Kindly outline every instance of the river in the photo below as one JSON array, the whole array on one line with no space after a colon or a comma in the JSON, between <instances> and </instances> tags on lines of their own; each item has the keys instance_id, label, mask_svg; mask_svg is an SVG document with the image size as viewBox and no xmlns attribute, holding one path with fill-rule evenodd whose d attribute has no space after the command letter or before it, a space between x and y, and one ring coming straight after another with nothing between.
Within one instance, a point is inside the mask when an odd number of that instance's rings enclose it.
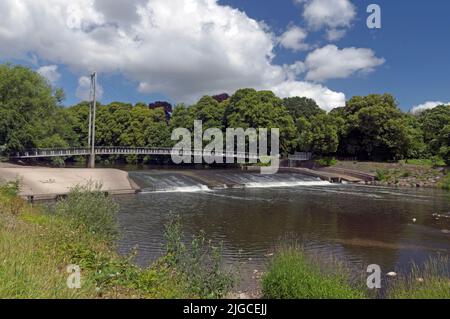
<instances>
[{"instance_id":1,"label":"river","mask_svg":"<svg viewBox=\"0 0 450 319\"><path fill-rule=\"evenodd\" d=\"M130 175L144 190L139 195L116 197L120 207L119 221L121 233L119 251L124 254L137 247L136 263L145 266L162 254L164 241L163 235L164 227L172 214L181 215L186 241L203 230L208 238L217 243L222 241L225 263L230 264L239 264L244 284L253 288L258 284L254 273L263 271L276 246L287 235L296 238L306 251L324 256L332 256L346 262L355 273L364 274L368 264L379 264L384 273L394 271L407 272L413 262L420 265L429 258L439 255L450 256L450 192L432 189L385 188L360 185L333 184L297 174L281 174L273 176L265 176L235 171L202 171L200 179L193 170L187 174L171 171L130 171ZM205 179L213 182L216 187L212 188L200 182Z\"/></svg>"}]
</instances>

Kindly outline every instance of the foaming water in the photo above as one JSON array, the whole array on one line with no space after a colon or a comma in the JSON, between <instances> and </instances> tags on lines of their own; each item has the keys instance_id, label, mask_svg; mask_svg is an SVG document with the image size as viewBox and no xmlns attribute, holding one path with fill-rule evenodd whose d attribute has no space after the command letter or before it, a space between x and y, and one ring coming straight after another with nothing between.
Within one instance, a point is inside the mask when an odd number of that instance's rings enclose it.
<instances>
[{"instance_id":1,"label":"foaming water","mask_svg":"<svg viewBox=\"0 0 450 319\"><path fill-rule=\"evenodd\" d=\"M285 188L303 186L329 186L334 185L329 182L323 181L293 181L289 182L276 182L254 183L248 183L244 185L247 188Z\"/></svg>"},{"instance_id":2,"label":"foaming water","mask_svg":"<svg viewBox=\"0 0 450 319\"><path fill-rule=\"evenodd\" d=\"M179 193L208 192L214 190L221 190L231 188L280 188L316 186L328 186L332 185L331 183L299 174L289 174L263 175L255 173L217 172L209 172L202 174L188 174L181 172L174 173L162 172L132 172L131 175L138 183L142 189L142 194L155 193ZM207 185L208 181L211 185Z\"/></svg>"},{"instance_id":3,"label":"foaming water","mask_svg":"<svg viewBox=\"0 0 450 319\"><path fill-rule=\"evenodd\" d=\"M186 193L203 192L207 192L212 191L208 186L199 184L199 185L192 186L174 187L169 188L161 190L149 191L144 191L140 193L142 194L155 193Z\"/></svg>"}]
</instances>

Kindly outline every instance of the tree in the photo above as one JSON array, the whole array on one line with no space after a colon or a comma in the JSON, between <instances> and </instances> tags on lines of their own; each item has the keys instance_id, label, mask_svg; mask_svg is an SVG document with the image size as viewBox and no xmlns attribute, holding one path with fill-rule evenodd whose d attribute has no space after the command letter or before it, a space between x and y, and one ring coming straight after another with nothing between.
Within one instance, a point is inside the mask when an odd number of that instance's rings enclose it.
<instances>
[{"instance_id":1,"label":"tree","mask_svg":"<svg viewBox=\"0 0 450 319\"><path fill-rule=\"evenodd\" d=\"M172 130L178 128L189 128L193 125L192 123L193 119L190 118L189 111L186 105L182 104L177 104L174 108L170 122L170 126Z\"/></svg>"},{"instance_id":2,"label":"tree","mask_svg":"<svg viewBox=\"0 0 450 319\"><path fill-rule=\"evenodd\" d=\"M323 113L314 116L308 121L305 117L301 117L297 122L298 138L298 149L301 151L311 152L317 155L327 155L335 153L337 151L339 144L339 130L338 126L343 123L330 115Z\"/></svg>"},{"instance_id":3,"label":"tree","mask_svg":"<svg viewBox=\"0 0 450 319\"><path fill-rule=\"evenodd\" d=\"M314 100L309 98L303 97L291 97L283 99L283 102L290 115L295 119L302 117L309 119L317 115L327 113L320 108Z\"/></svg>"},{"instance_id":4,"label":"tree","mask_svg":"<svg viewBox=\"0 0 450 319\"><path fill-rule=\"evenodd\" d=\"M65 121L59 122L64 116L62 108L59 104L64 95L61 89L55 91L44 78L29 68L21 66L12 66L8 64L0 65L0 144L5 153L10 153L49 144L49 138L54 141L60 141L70 137Z\"/></svg>"},{"instance_id":5,"label":"tree","mask_svg":"<svg viewBox=\"0 0 450 319\"><path fill-rule=\"evenodd\" d=\"M233 128L241 128L245 129L250 128L268 128L266 129L276 128L280 128L280 147L282 153L287 153L291 151L295 145L295 127L293 119L289 114L281 99L275 96L274 92L268 91L257 91L253 89L241 89L236 92L228 101L225 112L226 126Z\"/></svg>"},{"instance_id":6,"label":"tree","mask_svg":"<svg viewBox=\"0 0 450 319\"><path fill-rule=\"evenodd\" d=\"M442 148L449 147L449 143L445 136L445 129L447 125L450 125L450 105L442 105L432 109L424 111L418 116L418 120L422 129L425 143L426 143L428 152L433 156L440 154Z\"/></svg>"},{"instance_id":7,"label":"tree","mask_svg":"<svg viewBox=\"0 0 450 319\"><path fill-rule=\"evenodd\" d=\"M194 120L199 120L203 122L203 129L205 130L209 128L217 128L223 131L224 127L225 104L219 102L213 98L209 96L204 96L196 104L189 108L190 118Z\"/></svg>"},{"instance_id":8,"label":"tree","mask_svg":"<svg viewBox=\"0 0 450 319\"><path fill-rule=\"evenodd\" d=\"M439 150L439 156L445 161L447 165L450 165L450 124L444 127L439 135L439 143L441 146Z\"/></svg>"},{"instance_id":9,"label":"tree","mask_svg":"<svg viewBox=\"0 0 450 319\"><path fill-rule=\"evenodd\" d=\"M378 95L373 94L365 97L354 97L348 101L345 108L342 108L331 113L334 117L340 117L344 119L346 124L341 135L341 144L338 152L343 155L357 156L361 158L373 160L390 160L406 158L415 153L420 152L421 145L420 141L415 140L420 136L419 130L413 126L410 118L400 111L393 96L388 94Z\"/></svg>"}]
</instances>

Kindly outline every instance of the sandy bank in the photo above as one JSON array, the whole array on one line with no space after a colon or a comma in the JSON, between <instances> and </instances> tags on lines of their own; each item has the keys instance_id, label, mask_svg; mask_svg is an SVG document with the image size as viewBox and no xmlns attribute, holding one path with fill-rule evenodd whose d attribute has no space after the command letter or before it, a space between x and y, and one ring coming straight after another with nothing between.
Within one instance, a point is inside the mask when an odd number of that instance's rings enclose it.
<instances>
[{"instance_id":1,"label":"sandy bank","mask_svg":"<svg viewBox=\"0 0 450 319\"><path fill-rule=\"evenodd\" d=\"M18 177L21 181L21 191L20 195L26 197L33 196L37 199L53 198L57 196L67 194L75 185L85 185L91 181L102 183L102 191L108 192L112 194L124 194L136 192L137 186L130 180L127 172L115 169L84 169L60 168L24 167L5 168L0 166L0 180L5 181L15 181Z\"/></svg>"}]
</instances>

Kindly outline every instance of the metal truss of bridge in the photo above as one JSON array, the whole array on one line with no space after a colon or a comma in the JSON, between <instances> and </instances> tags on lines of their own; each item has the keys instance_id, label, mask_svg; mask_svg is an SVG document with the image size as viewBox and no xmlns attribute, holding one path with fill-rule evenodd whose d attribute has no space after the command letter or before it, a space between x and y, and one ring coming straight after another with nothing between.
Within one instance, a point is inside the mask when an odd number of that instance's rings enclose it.
<instances>
[{"instance_id":1,"label":"metal truss of bridge","mask_svg":"<svg viewBox=\"0 0 450 319\"><path fill-rule=\"evenodd\" d=\"M207 153L202 150L188 150L169 148L157 148L135 147L95 147L95 155L156 155L169 156L173 155L186 156L208 156L254 160L260 159L261 155L242 152L235 152ZM17 153L11 158L21 159L44 158L82 156L87 156L91 155L91 148L55 148L53 149L35 149L23 152L24 153Z\"/></svg>"}]
</instances>

